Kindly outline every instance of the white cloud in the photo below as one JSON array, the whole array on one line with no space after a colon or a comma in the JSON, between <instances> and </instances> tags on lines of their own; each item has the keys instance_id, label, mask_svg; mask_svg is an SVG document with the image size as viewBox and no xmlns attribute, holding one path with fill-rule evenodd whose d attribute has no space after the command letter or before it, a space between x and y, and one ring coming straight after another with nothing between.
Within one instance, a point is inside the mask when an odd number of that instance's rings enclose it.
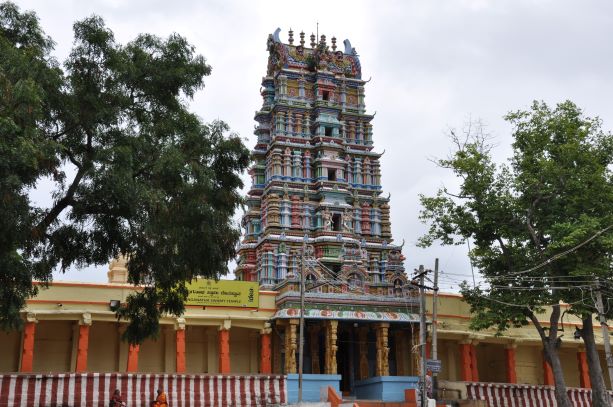
<instances>
[{"instance_id":1,"label":"white cloud","mask_svg":"<svg viewBox=\"0 0 613 407\"><path fill-rule=\"evenodd\" d=\"M66 57L72 42L71 26L74 20L96 13L103 17L120 42L127 42L142 31L164 36L176 31L187 37L213 66L213 73L206 81L206 88L195 97L192 107L204 120L224 119L253 146L253 114L261 105L259 90L261 78L265 73L267 56L265 46L267 35L280 25L283 38L291 26L297 34L304 29L308 37L318 24L321 33L340 39L349 38L361 56L364 77L373 79L367 86L366 101L370 112L378 111L374 123L374 138L377 151L387 150L382 160L384 191L392 193L392 227L396 241L406 240L407 270L422 264L432 268L435 256L441 258L441 268L451 273L470 275L465 247L418 249L413 244L426 228L418 222L418 193L432 194L441 184L454 185L455 179L429 162L428 158L445 156L451 150L444 133L449 126L461 127L469 115L485 120L500 146L496 155L502 159L509 151L509 128L501 118L507 111L528 107L533 99L542 99L550 103L571 99L593 116L601 116L606 128L613 128L613 83L610 79L613 63L609 44L613 34L613 3L592 1L412 1L313 1L300 3L283 1L69 1L51 1L18 1L23 9L35 9L45 29L56 41L58 58ZM104 281L106 274L100 271L72 272L63 278Z\"/></svg>"}]
</instances>

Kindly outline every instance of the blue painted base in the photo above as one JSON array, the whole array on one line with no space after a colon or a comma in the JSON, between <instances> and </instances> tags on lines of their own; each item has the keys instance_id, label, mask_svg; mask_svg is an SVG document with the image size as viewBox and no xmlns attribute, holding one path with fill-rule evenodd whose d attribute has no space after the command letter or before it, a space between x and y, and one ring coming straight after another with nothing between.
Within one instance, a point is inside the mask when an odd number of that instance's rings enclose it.
<instances>
[{"instance_id":1,"label":"blue painted base","mask_svg":"<svg viewBox=\"0 0 613 407\"><path fill-rule=\"evenodd\" d=\"M355 382L354 387L354 392L357 399L368 400L377 400L395 402L405 401L405 389L409 389L418 388L419 378L412 376L378 376Z\"/></svg>"},{"instance_id":2,"label":"blue painted base","mask_svg":"<svg viewBox=\"0 0 613 407\"><path fill-rule=\"evenodd\" d=\"M325 394L323 401L327 400L327 387L329 386L333 387L338 394L340 394L340 385L341 375L313 374L303 374L303 388L302 397L303 401L308 401L315 402L322 401L322 394ZM287 374L287 385L288 403L294 403L298 402L298 374ZM326 393L321 393L323 388Z\"/></svg>"}]
</instances>

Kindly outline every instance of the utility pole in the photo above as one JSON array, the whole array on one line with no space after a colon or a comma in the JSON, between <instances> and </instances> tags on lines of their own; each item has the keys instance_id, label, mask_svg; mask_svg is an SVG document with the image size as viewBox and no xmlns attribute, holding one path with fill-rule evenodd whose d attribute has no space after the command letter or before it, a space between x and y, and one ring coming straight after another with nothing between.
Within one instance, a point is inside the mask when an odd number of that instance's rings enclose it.
<instances>
[{"instance_id":1,"label":"utility pole","mask_svg":"<svg viewBox=\"0 0 613 407\"><path fill-rule=\"evenodd\" d=\"M610 379L612 388L613 388L613 357L611 353L611 347L610 342L609 329L604 312L604 308L602 299L602 295L599 282L598 287L596 294L596 306L598 311L599 317L599 321L601 325L604 345L607 364Z\"/></svg>"},{"instance_id":2,"label":"utility pole","mask_svg":"<svg viewBox=\"0 0 613 407\"><path fill-rule=\"evenodd\" d=\"M306 249L306 242L304 242L302 250L301 262L300 275L300 314L299 337L299 364L298 369L299 373L298 384L298 402L302 403L303 383L303 365L304 343L304 315L305 311L304 302L305 291L304 276L305 272L304 267L304 260Z\"/></svg>"},{"instance_id":3,"label":"utility pole","mask_svg":"<svg viewBox=\"0 0 613 407\"><path fill-rule=\"evenodd\" d=\"M424 283L426 272L423 265L419 265L419 283L420 305L420 358L421 394L421 407L426 407L427 392L426 373L426 347L427 335L426 328L427 330L426 319L426 307Z\"/></svg>"},{"instance_id":4,"label":"utility pole","mask_svg":"<svg viewBox=\"0 0 613 407\"><path fill-rule=\"evenodd\" d=\"M437 350L437 315L438 301L437 297L438 291L439 259L437 257L435 260L434 278L433 285L433 295L432 318L432 359L436 360L438 359ZM437 400L438 390L438 373L433 372L432 383L432 389L433 397Z\"/></svg>"}]
</instances>

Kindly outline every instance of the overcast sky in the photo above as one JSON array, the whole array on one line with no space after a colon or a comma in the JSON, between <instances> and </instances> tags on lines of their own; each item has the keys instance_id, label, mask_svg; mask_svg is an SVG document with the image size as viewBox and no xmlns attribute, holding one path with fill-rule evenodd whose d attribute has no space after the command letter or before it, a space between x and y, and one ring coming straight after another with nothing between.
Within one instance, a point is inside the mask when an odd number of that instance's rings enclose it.
<instances>
[{"instance_id":1,"label":"overcast sky","mask_svg":"<svg viewBox=\"0 0 613 407\"><path fill-rule=\"evenodd\" d=\"M452 186L457 183L450 174L431 163L428 159L445 156L452 150L447 135L449 128L461 129L469 119L481 119L495 138L497 159L505 160L510 150L510 128L502 118L507 111L527 108L535 98L553 104L570 98L592 116L601 116L605 129L613 129L613 57L611 47L613 36L613 1L317 1L170 1L148 0L128 1L35 1L19 0L21 8L36 11L46 32L57 42L56 55L61 61L68 55L72 42L72 22L94 14L101 15L122 44L144 31L163 37L175 32L187 37L213 68L204 90L197 94L190 107L205 120L223 119L253 147L254 112L261 106L260 85L267 63L266 38L278 27L282 28L281 37L286 42L289 28L311 34L319 21L319 33L342 40L348 38L360 54L363 79L373 78L366 86L367 111L376 114L373 137L376 151L385 151L382 161L383 190L391 193L392 230L396 243L405 240L406 267L409 272L421 264L433 268L435 257L440 258L444 288L454 290L460 274L472 278L465 247L419 249L414 243L427 228L418 221L418 193L433 194L441 185ZM86 281L106 281L106 267L71 272L54 278ZM47 192L42 187L34 196L39 201L48 201Z\"/></svg>"}]
</instances>

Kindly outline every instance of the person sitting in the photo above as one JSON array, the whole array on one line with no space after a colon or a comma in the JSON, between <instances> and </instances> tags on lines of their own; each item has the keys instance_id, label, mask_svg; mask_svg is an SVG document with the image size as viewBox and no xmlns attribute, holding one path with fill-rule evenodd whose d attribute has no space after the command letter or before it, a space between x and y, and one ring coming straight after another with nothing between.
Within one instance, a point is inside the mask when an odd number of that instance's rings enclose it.
<instances>
[{"instance_id":1,"label":"person sitting","mask_svg":"<svg viewBox=\"0 0 613 407\"><path fill-rule=\"evenodd\" d=\"M110 400L109 406L112 407L125 407L126 403L122 400L122 397L119 389L116 389L113 394L113 395Z\"/></svg>"},{"instance_id":2,"label":"person sitting","mask_svg":"<svg viewBox=\"0 0 613 407\"><path fill-rule=\"evenodd\" d=\"M160 389L157 390L157 395L156 400L152 403L152 407L168 407L167 397L165 393Z\"/></svg>"}]
</instances>

